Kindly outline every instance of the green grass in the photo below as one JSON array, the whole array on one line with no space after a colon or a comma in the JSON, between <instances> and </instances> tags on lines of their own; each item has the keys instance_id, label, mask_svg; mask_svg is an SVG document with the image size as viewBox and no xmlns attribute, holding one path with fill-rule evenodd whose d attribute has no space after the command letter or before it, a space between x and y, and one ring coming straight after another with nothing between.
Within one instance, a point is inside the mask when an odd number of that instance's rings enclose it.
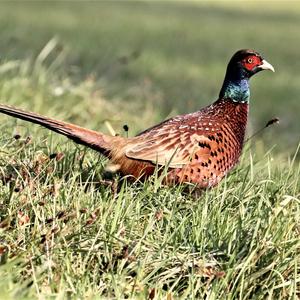
<instances>
[{"instance_id":1,"label":"green grass","mask_svg":"<svg viewBox=\"0 0 300 300\"><path fill-rule=\"evenodd\" d=\"M266 5L268 10L250 3L242 4L157 3L86 2L82 3L2 3L0 10L1 63L0 68L0 100L4 102L106 132L107 120L117 133L123 134L122 125L128 123L130 135L155 123L170 114L191 111L212 101L218 93L226 64L232 52L239 48L250 47L261 50L278 71L274 74L262 73L253 80L250 129L258 128L275 115L281 119L281 124L246 145L240 164L219 186L200 195L192 187L163 187L155 176L147 183L131 183L118 179L111 185L103 184L106 160L93 152L36 126L1 115L0 156L0 299L63 299L67 298L106 299L297 299L300 295L300 170L298 145L299 141L299 77L297 64L300 15L298 3Z\"/></svg>"}]
</instances>

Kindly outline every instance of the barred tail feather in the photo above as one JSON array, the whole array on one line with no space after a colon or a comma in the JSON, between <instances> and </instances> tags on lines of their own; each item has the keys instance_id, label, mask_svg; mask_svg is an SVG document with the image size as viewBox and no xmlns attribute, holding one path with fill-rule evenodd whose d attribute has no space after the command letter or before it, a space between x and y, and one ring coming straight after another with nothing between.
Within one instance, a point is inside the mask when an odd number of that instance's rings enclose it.
<instances>
[{"instance_id":1,"label":"barred tail feather","mask_svg":"<svg viewBox=\"0 0 300 300\"><path fill-rule=\"evenodd\" d=\"M86 129L76 125L54 119L34 113L25 111L11 106L5 105L0 104L0 113L6 114L26 121L40 125L55 132L65 136L77 143L81 144L100 152L105 155L109 155L111 151L111 145L110 140L114 138L92 130Z\"/></svg>"}]
</instances>

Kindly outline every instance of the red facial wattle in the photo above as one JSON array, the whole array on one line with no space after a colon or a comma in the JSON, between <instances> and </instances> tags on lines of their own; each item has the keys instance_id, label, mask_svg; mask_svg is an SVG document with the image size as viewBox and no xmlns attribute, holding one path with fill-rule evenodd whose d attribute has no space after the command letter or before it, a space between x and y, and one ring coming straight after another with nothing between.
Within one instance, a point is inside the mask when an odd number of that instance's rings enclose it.
<instances>
[{"instance_id":1,"label":"red facial wattle","mask_svg":"<svg viewBox=\"0 0 300 300\"><path fill-rule=\"evenodd\" d=\"M243 66L249 71L251 71L256 67L260 65L262 61L260 57L256 56L250 56L243 60Z\"/></svg>"}]
</instances>

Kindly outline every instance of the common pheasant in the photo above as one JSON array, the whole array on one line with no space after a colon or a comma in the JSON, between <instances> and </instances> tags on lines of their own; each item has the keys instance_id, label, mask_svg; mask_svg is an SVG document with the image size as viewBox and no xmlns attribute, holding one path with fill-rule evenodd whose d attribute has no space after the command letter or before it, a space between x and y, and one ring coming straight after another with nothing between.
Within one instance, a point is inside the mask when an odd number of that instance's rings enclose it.
<instances>
[{"instance_id":1,"label":"common pheasant","mask_svg":"<svg viewBox=\"0 0 300 300\"><path fill-rule=\"evenodd\" d=\"M274 72L273 66L263 59L260 54L252 50L240 50L234 54L228 65L224 81L218 99L212 104L196 112L174 117L144 131L134 137L128 138L117 136L111 136L33 113L24 111L7 105L0 105L0 112L40 125L65 136L77 143L87 146L101 153L110 159L118 168L121 174L130 175L134 178L144 179L155 172L156 165L165 169L163 175L165 184L172 184L188 182L196 184L200 188L212 187L218 184L223 177L236 165L239 159L243 145L248 115L249 97L250 99L249 82L250 77L262 70L270 70Z\"/></svg>"}]
</instances>

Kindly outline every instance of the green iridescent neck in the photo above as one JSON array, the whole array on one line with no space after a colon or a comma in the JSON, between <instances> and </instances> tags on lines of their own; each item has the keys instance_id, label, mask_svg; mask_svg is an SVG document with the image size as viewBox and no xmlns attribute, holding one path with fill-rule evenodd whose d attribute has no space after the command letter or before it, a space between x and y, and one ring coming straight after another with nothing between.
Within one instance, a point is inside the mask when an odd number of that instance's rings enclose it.
<instances>
[{"instance_id":1,"label":"green iridescent neck","mask_svg":"<svg viewBox=\"0 0 300 300\"><path fill-rule=\"evenodd\" d=\"M228 66L222 88L219 95L220 99L226 98L239 103L248 103L250 99L249 78L250 80L251 75L248 71L239 64L233 64L231 61Z\"/></svg>"},{"instance_id":2,"label":"green iridescent neck","mask_svg":"<svg viewBox=\"0 0 300 300\"><path fill-rule=\"evenodd\" d=\"M220 94L220 98L229 98L233 100L234 102L245 103L249 103L250 97L249 81L248 78L238 79L225 78Z\"/></svg>"}]
</instances>

